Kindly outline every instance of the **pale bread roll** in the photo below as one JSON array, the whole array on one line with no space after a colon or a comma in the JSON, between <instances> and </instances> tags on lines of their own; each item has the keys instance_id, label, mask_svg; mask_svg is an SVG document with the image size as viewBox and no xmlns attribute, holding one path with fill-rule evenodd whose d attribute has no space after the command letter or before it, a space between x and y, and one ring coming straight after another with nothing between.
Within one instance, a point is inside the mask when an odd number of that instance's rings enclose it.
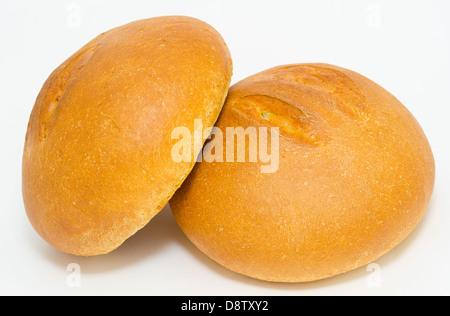
<instances>
[{"instance_id":1,"label":"pale bread roll","mask_svg":"<svg viewBox=\"0 0 450 316\"><path fill-rule=\"evenodd\" d=\"M418 223L427 208L434 187L435 167L432 152L422 129L408 110L393 96L377 84L354 72L334 66L321 64L301 64L274 68L245 79L232 87L216 126L225 134L227 127L278 127L280 132L279 149L279 167L275 173L261 173L261 167L267 163L203 162L198 164L170 202L174 216L187 237L204 253L228 269L258 279L277 282L307 282L334 276L368 264L392 249L408 236Z\"/></svg>"}]
</instances>

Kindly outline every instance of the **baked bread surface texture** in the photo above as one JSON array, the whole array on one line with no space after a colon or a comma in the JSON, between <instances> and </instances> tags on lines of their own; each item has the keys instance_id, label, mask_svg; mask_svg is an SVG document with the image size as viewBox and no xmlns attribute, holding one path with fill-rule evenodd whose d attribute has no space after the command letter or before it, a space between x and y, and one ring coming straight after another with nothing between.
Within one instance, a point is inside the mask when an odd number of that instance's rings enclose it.
<instances>
[{"instance_id":1,"label":"baked bread surface texture","mask_svg":"<svg viewBox=\"0 0 450 316\"><path fill-rule=\"evenodd\" d=\"M208 24L193 18L178 16L172 16L136 21L109 31L97 37L72 56L53 72L42 88L30 117L23 159L23 195L27 214L34 228L49 243L64 252L85 256L104 254L114 250L128 238L148 223L164 206L192 169L195 161L178 163L171 158L171 149L178 140L171 138L171 132L177 127L184 126L194 133L194 119L201 119L205 127L214 125L223 105L232 76L232 63L230 53L222 37Z\"/></svg>"},{"instance_id":2,"label":"baked bread surface texture","mask_svg":"<svg viewBox=\"0 0 450 316\"><path fill-rule=\"evenodd\" d=\"M280 132L279 149L279 169L273 173L261 173L262 162L203 162L198 164L170 202L174 216L187 237L204 253L228 269L258 279L276 282L309 282L334 276L370 263L391 250L408 236L419 222L427 208L434 187L435 167L432 152L424 132L410 112L393 96L383 88L361 75L349 70L327 64L299 64L273 68L245 79L232 87L216 126L225 133L226 127L278 127ZM249 141L245 148L249 152Z\"/></svg>"}]
</instances>

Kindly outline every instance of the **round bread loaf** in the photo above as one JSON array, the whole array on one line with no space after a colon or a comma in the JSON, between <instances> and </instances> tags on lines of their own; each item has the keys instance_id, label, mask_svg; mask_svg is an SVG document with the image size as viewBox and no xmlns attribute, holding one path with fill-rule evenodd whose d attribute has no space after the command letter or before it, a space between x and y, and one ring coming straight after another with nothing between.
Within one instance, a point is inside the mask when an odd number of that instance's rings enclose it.
<instances>
[{"instance_id":1,"label":"round bread loaf","mask_svg":"<svg viewBox=\"0 0 450 316\"><path fill-rule=\"evenodd\" d=\"M408 110L393 96L380 86L355 72L326 64L300 64L274 68L245 79L232 87L216 126L225 136L228 127L257 128L260 137L265 127L279 132L278 151L279 162L271 172L263 172L268 163L260 158L255 162L250 162L251 141L256 139L249 131L245 148L246 162L228 161L229 149L227 145L223 158L198 164L170 202L173 213L182 230L199 249L226 268L257 279L278 282L307 282L334 276L370 263L392 249L408 236L418 223L426 210L434 187L435 167L432 152L422 129ZM267 133L268 143L276 141L275 134ZM205 145L205 150L221 134L215 133L211 141ZM258 137L260 149L264 143ZM234 141L238 153L237 136ZM213 147L218 148L219 140ZM274 162L276 152L272 152Z\"/></svg>"},{"instance_id":2,"label":"round bread loaf","mask_svg":"<svg viewBox=\"0 0 450 316\"><path fill-rule=\"evenodd\" d=\"M196 160L177 162L171 158L172 147L178 141L170 136L175 127L184 126L194 133L194 119L201 119L204 127L213 126L225 101L232 75L232 63L229 51L222 37L208 24L193 18L177 16L170 16L137 21L102 34L82 48L52 73L40 92L30 118L23 158L23 195L27 214L36 231L50 244L67 253L85 256L104 254L113 250L150 221L164 206L192 169Z\"/></svg>"}]
</instances>

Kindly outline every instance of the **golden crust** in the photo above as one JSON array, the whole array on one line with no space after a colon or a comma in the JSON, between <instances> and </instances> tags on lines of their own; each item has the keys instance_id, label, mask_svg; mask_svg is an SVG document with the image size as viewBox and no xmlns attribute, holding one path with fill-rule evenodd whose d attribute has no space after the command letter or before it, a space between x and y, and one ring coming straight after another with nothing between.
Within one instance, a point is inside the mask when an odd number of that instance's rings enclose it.
<instances>
[{"instance_id":1,"label":"golden crust","mask_svg":"<svg viewBox=\"0 0 450 316\"><path fill-rule=\"evenodd\" d=\"M433 156L425 135L416 120L398 100L377 84L354 72L334 66L321 64L303 64L277 67L248 78L232 87L216 126L225 131L226 127L271 126L280 128L280 159L278 172L263 175L260 170L261 163L199 163L170 202L175 218L189 239L207 255L230 270L258 279L277 282L307 282L334 276L370 263L390 250L407 237L418 223L427 208L434 186L435 168Z\"/></svg>"},{"instance_id":2,"label":"golden crust","mask_svg":"<svg viewBox=\"0 0 450 316\"><path fill-rule=\"evenodd\" d=\"M89 43L54 71L41 90L31 115L23 158L23 195L28 217L38 233L53 246L65 252L86 256L108 253L149 222L164 206L192 169L194 163L176 163L171 158L171 148L177 141L171 139L171 131L177 126L186 126L193 132L194 119L202 119L205 126L212 126L218 117L228 90L232 74L232 64L229 50L220 35L210 26L196 19L178 16L172 16L137 21L104 33Z\"/></svg>"}]
</instances>

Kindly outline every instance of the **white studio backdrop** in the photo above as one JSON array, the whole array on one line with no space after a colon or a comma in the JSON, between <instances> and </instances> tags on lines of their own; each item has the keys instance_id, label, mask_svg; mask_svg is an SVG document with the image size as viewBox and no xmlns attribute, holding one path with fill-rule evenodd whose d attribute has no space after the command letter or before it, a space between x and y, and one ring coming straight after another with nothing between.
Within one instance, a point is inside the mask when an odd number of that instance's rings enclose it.
<instances>
[{"instance_id":1,"label":"white studio backdrop","mask_svg":"<svg viewBox=\"0 0 450 316\"><path fill-rule=\"evenodd\" d=\"M332 0L298 1L198 0L134 1L0 0L0 134L2 149L0 153L0 254L0 295L54 295L311 295L450 295L449 247L450 175L450 127L447 120L450 115L450 0ZM248 76L271 67L285 64L317 62L330 63L359 72L383 86L403 102L419 121L428 136L435 155L437 170L436 188L429 210L420 225L405 242L373 264L331 279L307 284L275 284L254 280L231 272L213 262L194 247L183 234L172 217L168 206L145 228L110 255L92 258L80 258L61 253L47 245L33 230L26 217L21 194L21 158L28 119L39 90L52 71L66 59L98 34L134 20L163 15L187 15L204 20L219 31L229 46L234 62L233 84Z\"/></svg>"}]
</instances>

